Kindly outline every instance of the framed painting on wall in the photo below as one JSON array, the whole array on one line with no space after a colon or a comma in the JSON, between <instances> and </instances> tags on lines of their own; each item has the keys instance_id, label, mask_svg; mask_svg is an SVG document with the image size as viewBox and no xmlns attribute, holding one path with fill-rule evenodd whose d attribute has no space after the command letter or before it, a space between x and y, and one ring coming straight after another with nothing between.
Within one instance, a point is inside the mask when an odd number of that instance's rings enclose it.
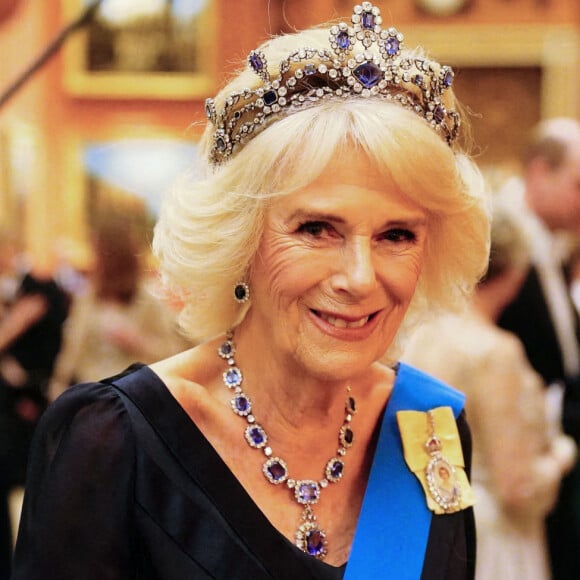
<instances>
[{"instance_id":1,"label":"framed painting on wall","mask_svg":"<svg viewBox=\"0 0 580 580\"><path fill-rule=\"evenodd\" d=\"M199 157L198 148L195 136L186 137L164 128L148 126L140 127L106 127L96 135L71 135L67 145L64 188L69 194L64 198L60 213L62 220L61 235L77 244L86 244L90 238L90 233L103 222L120 216L135 232L146 247L150 241L154 224L158 216L162 198L176 183L194 167Z\"/></svg>"},{"instance_id":2,"label":"framed painting on wall","mask_svg":"<svg viewBox=\"0 0 580 580\"><path fill-rule=\"evenodd\" d=\"M213 92L213 80L215 76L214 48L216 31L214 14L216 0L100 0L61 0L65 22L71 23L85 15L82 27L69 38L64 48L64 87L71 94L82 97L176 99L203 98Z\"/></svg>"},{"instance_id":3,"label":"framed painting on wall","mask_svg":"<svg viewBox=\"0 0 580 580\"><path fill-rule=\"evenodd\" d=\"M504 166L509 172L516 168L530 130L542 119L560 116L576 117L579 113L577 91L580 81L580 38L576 29L571 25L494 25L482 24L463 27L455 25L427 26L416 26L405 33L405 43L409 46L421 45L429 47L432 54L439 61L453 66L457 74L454 85L457 95L473 114L470 118L472 134L476 144L476 159L483 168Z\"/></svg>"}]
</instances>

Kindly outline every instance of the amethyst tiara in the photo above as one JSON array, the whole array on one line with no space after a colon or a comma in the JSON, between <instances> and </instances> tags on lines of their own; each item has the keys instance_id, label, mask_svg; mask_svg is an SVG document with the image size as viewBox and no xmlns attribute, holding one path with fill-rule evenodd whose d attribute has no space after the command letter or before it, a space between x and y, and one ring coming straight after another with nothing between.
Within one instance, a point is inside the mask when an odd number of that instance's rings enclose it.
<instances>
[{"instance_id":1,"label":"amethyst tiara","mask_svg":"<svg viewBox=\"0 0 580 580\"><path fill-rule=\"evenodd\" d=\"M218 111L213 99L206 99L206 115L215 128L209 156L212 163L217 165L225 161L272 120L318 102L326 98L359 96L364 98L383 97L415 112L424 119L450 144L456 139L460 124L459 114L450 108L444 93L452 85L454 74L452 68L424 58L402 53L403 35L394 28L382 29L380 10L369 2L354 6L351 26L343 22L330 27L329 49L302 48L293 52L279 64L279 76L271 78L265 53L257 49L248 55L248 65L262 81L261 87L232 92L226 99L223 110Z\"/></svg>"}]
</instances>

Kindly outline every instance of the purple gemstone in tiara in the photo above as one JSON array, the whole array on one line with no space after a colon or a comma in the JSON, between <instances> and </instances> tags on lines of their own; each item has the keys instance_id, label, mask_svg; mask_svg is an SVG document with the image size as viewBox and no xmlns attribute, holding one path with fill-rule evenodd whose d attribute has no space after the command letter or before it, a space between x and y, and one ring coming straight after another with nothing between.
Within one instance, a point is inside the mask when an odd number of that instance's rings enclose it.
<instances>
[{"instance_id":1,"label":"purple gemstone in tiara","mask_svg":"<svg viewBox=\"0 0 580 580\"><path fill-rule=\"evenodd\" d=\"M444 77L443 78L443 83L446 88L448 88L452 86L454 78L454 74L452 70L448 69L445 73Z\"/></svg>"},{"instance_id":2,"label":"purple gemstone in tiara","mask_svg":"<svg viewBox=\"0 0 580 580\"><path fill-rule=\"evenodd\" d=\"M433 113L433 117L436 123L438 124L442 123L445 118L445 110L442 105L437 105L434 110Z\"/></svg>"},{"instance_id":3,"label":"purple gemstone in tiara","mask_svg":"<svg viewBox=\"0 0 580 580\"><path fill-rule=\"evenodd\" d=\"M261 57L257 53L253 52L249 55L248 59L250 64L254 71L258 73L262 71L264 67L264 64Z\"/></svg>"},{"instance_id":4,"label":"purple gemstone in tiara","mask_svg":"<svg viewBox=\"0 0 580 580\"><path fill-rule=\"evenodd\" d=\"M309 76L316 73L316 67L313 63L309 63L305 65L304 69L304 73L308 76Z\"/></svg>"},{"instance_id":5,"label":"purple gemstone in tiara","mask_svg":"<svg viewBox=\"0 0 580 580\"><path fill-rule=\"evenodd\" d=\"M213 99L206 100L206 114L215 128L210 158L211 164L218 165L226 161L250 139L282 114L289 113L300 107L308 107L328 97L384 97L414 112L424 119L451 145L458 135L461 119L457 112L448 109L441 99L442 95L452 84L454 75L450 66L443 66L422 56L412 57L401 55L403 48L403 35L394 28L381 28L382 21L379 8L366 1L354 7L350 27L345 21L330 27L329 49L300 48L293 51L279 63L277 75L272 78L266 55L259 49L250 52L247 60L249 68L259 76L263 83L255 88L245 88L230 94L221 110L217 111Z\"/></svg>"},{"instance_id":6,"label":"purple gemstone in tiara","mask_svg":"<svg viewBox=\"0 0 580 580\"><path fill-rule=\"evenodd\" d=\"M373 30L375 26L375 17L372 13L368 12L364 12L361 16L361 23L362 27L369 30Z\"/></svg>"},{"instance_id":7,"label":"purple gemstone in tiara","mask_svg":"<svg viewBox=\"0 0 580 580\"><path fill-rule=\"evenodd\" d=\"M393 56L397 55L400 49L400 42L398 38L394 36L389 36L385 42L385 48L388 56Z\"/></svg>"},{"instance_id":8,"label":"purple gemstone in tiara","mask_svg":"<svg viewBox=\"0 0 580 580\"><path fill-rule=\"evenodd\" d=\"M346 31L342 31L337 35L336 40L336 42L340 50L345 50L349 48L351 43L348 33Z\"/></svg>"},{"instance_id":9,"label":"purple gemstone in tiara","mask_svg":"<svg viewBox=\"0 0 580 580\"><path fill-rule=\"evenodd\" d=\"M362 85L366 88L371 88L377 84L381 79L383 75L382 72L378 66L371 62L364 62L353 71L353 74Z\"/></svg>"},{"instance_id":10,"label":"purple gemstone in tiara","mask_svg":"<svg viewBox=\"0 0 580 580\"><path fill-rule=\"evenodd\" d=\"M221 137L217 137L216 142L216 146L217 150L223 153L226 150L227 146L226 142L224 138L220 136Z\"/></svg>"},{"instance_id":11,"label":"purple gemstone in tiara","mask_svg":"<svg viewBox=\"0 0 580 580\"><path fill-rule=\"evenodd\" d=\"M263 98L265 105L270 106L275 103L278 99L278 97L275 91L271 90L264 93Z\"/></svg>"}]
</instances>

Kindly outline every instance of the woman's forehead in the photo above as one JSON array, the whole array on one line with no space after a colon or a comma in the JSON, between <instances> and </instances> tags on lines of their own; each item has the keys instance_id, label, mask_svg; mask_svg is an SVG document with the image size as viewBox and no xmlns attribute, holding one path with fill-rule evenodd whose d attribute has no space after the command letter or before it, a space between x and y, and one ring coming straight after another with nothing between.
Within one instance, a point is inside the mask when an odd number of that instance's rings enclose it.
<instances>
[{"instance_id":1,"label":"woman's forehead","mask_svg":"<svg viewBox=\"0 0 580 580\"><path fill-rule=\"evenodd\" d=\"M286 221L316 219L327 221L354 221L371 218L379 221L388 219L398 219L402 222L425 223L427 214L422 206L403 193L390 176L378 172L372 165L367 167L352 163L342 164L337 160L331 163L318 177L309 183L287 194L273 199L268 212L270 216L276 216Z\"/></svg>"}]
</instances>

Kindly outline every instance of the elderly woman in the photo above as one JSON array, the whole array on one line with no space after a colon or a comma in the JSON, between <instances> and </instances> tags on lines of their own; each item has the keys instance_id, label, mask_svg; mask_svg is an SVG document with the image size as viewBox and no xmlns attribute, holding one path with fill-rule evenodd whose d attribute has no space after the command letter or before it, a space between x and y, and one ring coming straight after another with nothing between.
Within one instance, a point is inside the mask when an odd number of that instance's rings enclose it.
<instances>
[{"instance_id":1,"label":"elderly woman","mask_svg":"<svg viewBox=\"0 0 580 580\"><path fill-rule=\"evenodd\" d=\"M367 2L355 7L351 23L276 38L249 55L248 66L206 107L209 121L203 142L208 168L178 188L165 204L154 241L166 283L184 304L181 322L192 338L205 340L193 349L150 366L135 365L120 376L71 388L48 410L37 438L17 550L14 580L42 578L236 579L377 578L467 579L473 576L474 550L472 499L468 480L470 441L460 393L397 361L400 339L424 309L457 306L475 285L488 260L488 214L477 171L455 145L460 119L450 86L453 72L419 54L402 51L402 36L395 29L382 29L379 10Z\"/></svg>"}]
</instances>

